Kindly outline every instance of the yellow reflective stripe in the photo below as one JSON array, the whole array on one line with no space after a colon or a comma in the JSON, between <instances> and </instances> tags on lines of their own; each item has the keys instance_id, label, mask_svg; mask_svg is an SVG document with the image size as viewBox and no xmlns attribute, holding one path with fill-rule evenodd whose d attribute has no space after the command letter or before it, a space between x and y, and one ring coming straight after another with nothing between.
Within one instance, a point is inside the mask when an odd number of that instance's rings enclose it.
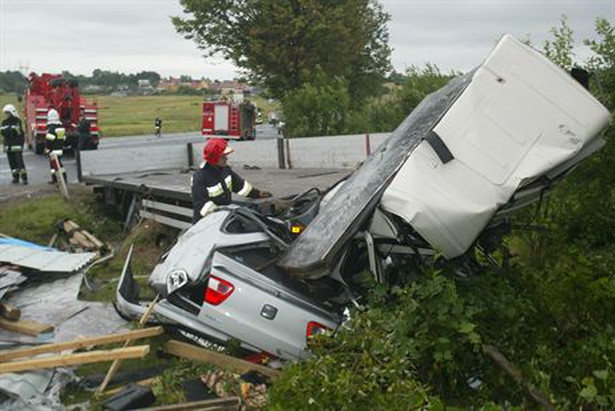
<instances>
[{"instance_id":1,"label":"yellow reflective stripe","mask_svg":"<svg viewBox=\"0 0 615 411\"><path fill-rule=\"evenodd\" d=\"M200 211L200 215L203 217L210 213L214 210L216 206L212 201L207 201L201 209Z\"/></svg>"},{"instance_id":2,"label":"yellow reflective stripe","mask_svg":"<svg viewBox=\"0 0 615 411\"><path fill-rule=\"evenodd\" d=\"M58 156L62 156L63 154L63 150L54 150L50 152Z\"/></svg>"},{"instance_id":3,"label":"yellow reflective stripe","mask_svg":"<svg viewBox=\"0 0 615 411\"><path fill-rule=\"evenodd\" d=\"M231 190L232 192L232 177L230 175L225 178L225 183L230 192Z\"/></svg>"},{"instance_id":4,"label":"yellow reflective stripe","mask_svg":"<svg viewBox=\"0 0 615 411\"><path fill-rule=\"evenodd\" d=\"M223 194L223 188L221 184L219 182L217 185L209 187L207 187L208 193L210 197L215 197L220 195Z\"/></svg>"},{"instance_id":5,"label":"yellow reflective stripe","mask_svg":"<svg viewBox=\"0 0 615 411\"><path fill-rule=\"evenodd\" d=\"M51 133L47 133L45 137L47 139L45 140L54 141L56 139L56 135L55 135Z\"/></svg>"},{"instance_id":6,"label":"yellow reflective stripe","mask_svg":"<svg viewBox=\"0 0 615 411\"><path fill-rule=\"evenodd\" d=\"M244 181L244 183L243 187L237 194L242 195L240 196L245 196L249 195L252 190L252 188L251 184L246 181Z\"/></svg>"},{"instance_id":7,"label":"yellow reflective stripe","mask_svg":"<svg viewBox=\"0 0 615 411\"><path fill-rule=\"evenodd\" d=\"M66 130L63 128L57 128L55 131L58 139L63 140L65 140L66 136L65 137Z\"/></svg>"}]
</instances>

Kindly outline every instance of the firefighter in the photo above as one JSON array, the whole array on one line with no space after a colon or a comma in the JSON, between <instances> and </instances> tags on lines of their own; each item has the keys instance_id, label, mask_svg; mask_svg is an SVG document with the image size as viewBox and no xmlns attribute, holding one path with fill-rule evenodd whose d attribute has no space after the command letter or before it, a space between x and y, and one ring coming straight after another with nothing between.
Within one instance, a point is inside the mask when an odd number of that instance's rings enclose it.
<instances>
[{"instance_id":1,"label":"firefighter","mask_svg":"<svg viewBox=\"0 0 615 411\"><path fill-rule=\"evenodd\" d=\"M90 148L91 144L91 132L90 134L91 126L91 122L87 119L84 108L81 108L79 121L76 127L77 131L77 136L78 140L77 145L79 150Z\"/></svg>"},{"instance_id":2,"label":"firefighter","mask_svg":"<svg viewBox=\"0 0 615 411\"><path fill-rule=\"evenodd\" d=\"M254 198L268 198L272 196L270 192L254 189L251 184L244 180L227 165L227 158L234 150L228 146L226 140L218 138L211 138L206 144L203 151L204 164L192 177L193 220L193 224L214 210L218 206L231 205L231 193L235 193L245 197Z\"/></svg>"},{"instance_id":3,"label":"firefighter","mask_svg":"<svg viewBox=\"0 0 615 411\"><path fill-rule=\"evenodd\" d=\"M158 117L157 116L154 122L155 128L155 136L159 138L161 136L162 120Z\"/></svg>"},{"instance_id":4,"label":"firefighter","mask_svg":"<svg viewBox=\"0 0 615 411\"><path fill-rule=\"evenodd\" d=\"M21 120L18 115L15 106L11 104L4 105L3 111L6 117L2 122L0 128L0 132L4 139L4 150L7 154L12 176L12 183L19 184L20 176L24 185L28 184L28 178L23 158L24 134Z\"/></svg>"},{"instance_id":5,"label":"firefighter","mask_svg":"<svg viewBox=\"0 0 615 411\"><path fill-rule=\"evenodd\" d=\"M63 150L66 140L66 131L59 118L58 111L52 108L48 111L47 118L47 129L44 153L49 156L50 166L51 180L48 184L53 184L57 183L56 168L61 172L65 182L68 179L62 161ZM57 161L57 166L51 156L52 153L56 155Z\"/></svg>"}]
</instances>

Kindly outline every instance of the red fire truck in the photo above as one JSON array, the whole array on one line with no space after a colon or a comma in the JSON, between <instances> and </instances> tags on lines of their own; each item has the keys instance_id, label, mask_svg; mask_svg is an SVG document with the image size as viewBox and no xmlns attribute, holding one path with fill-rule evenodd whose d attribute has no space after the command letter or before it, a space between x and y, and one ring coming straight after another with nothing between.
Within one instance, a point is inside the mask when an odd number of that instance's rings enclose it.
<instances>
[{"instance_id":1,"label":"red fire truck","mask_svg":"<svg viewBox=\"0 0 615 411\"><path fill-rule=\"evenodd\" d=\"M202 128L202 135L206 138L211 138L215 137L227 139L250 140L254 140L256 135L255 122L256 124L256 108L251 102L234 103L223 99L218 101L210 101L203 103Z\"/></svg>"},{"instance_id":2,"label":"red fire truck","mask_svg":"<svg viewBox=\"0 0 615 411\"><path fill-rule=\"evenodd\" d=\"M29 86L24 95L24 100L26 144L38 154L42 154L45 140L48 110L52 108L57 110L66 132L67 138L67 147L77 148L79 136L76 129L80 115L80 110L84 108L86 118L90 123L90 135L81 144L82 149L96 149L99 141L98 112L96 103L88 103L85 98L79 95L78 85L75 80L66 80L61 75L45 73L41 75L31 73L28 78Z\"/></svg>"}]
</instances>

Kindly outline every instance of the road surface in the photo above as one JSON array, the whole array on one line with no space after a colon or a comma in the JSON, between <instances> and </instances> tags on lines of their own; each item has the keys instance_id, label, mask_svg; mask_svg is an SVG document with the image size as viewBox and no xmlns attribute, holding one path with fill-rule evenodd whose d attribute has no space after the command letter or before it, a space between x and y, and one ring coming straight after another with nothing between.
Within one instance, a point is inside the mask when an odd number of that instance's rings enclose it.
<instances>
[{"instance_id":1,"label":"road surface","mask_svg":"<svg viewBox=\"0 0 615 411\"><path fill-rule=\"evenodd\" d=\"M191 142L197 143L203 141L202 136L197 132L164 134L159 139L152 135L148 135L117 137L101 139L99 149L136 146L143 145L156 145L185 144ZM49 163L48 158L43 156L37 155L30 151L24 152L24 160L28 173L30 183L35 185L44 183L51 180L50 176ZM0 156L0 187L11 185L12 178L6 154L2 153ZM77 172L76 161L73 155L64 155L63 161L68 177L69 183L77 182ZM257 125L257 139L265 139L278 138L279 136L275 127L267 124Z\"/></svg>"}]
</instances>

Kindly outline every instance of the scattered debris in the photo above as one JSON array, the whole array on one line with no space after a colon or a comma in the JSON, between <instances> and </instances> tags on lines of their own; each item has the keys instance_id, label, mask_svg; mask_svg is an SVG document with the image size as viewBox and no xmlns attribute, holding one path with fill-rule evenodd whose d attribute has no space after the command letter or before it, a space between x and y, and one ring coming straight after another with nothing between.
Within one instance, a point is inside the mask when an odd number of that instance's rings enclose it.
<instances>
[{"instance_id":1,"label":"scattered debris","mask_svg":"<svg viewBox=\"0 0 615 411\"><path fill-rule=\"evenodd\" d=\"M54 330L54 326L50 325L27 320L12 321L0 318L0 328L25 334L33 336L37 336L44 333L51 332Z\"/></svg>"},{"instance_id":2,"label":"scattered debris","mask_svg":"<svg viewBox=\"0 0 615 411\"><path fill-rule=\"evenodd\" d=\"M69 237L69 241L70 245L78 249L92 251L97 251L102 254L107 249L106 245L89 232L82 228L76 223L69 219L58 221L57 225L59 229L64 231Z\"/></svg>"},{"instance_id":3,"label":"scattered debris","mask_svg":"<svg viewBox=\"0 0 615 411\"><path fill-rule=\"evenodd\" d=\"M104 390L119 367L120 362L118 361L121 359L116 359L112 364L109 369L105 378L98 389L97 388L96 394L101 394ZM147 323L154 309L156 304L159 297L157 296L144 313L139 322L140 327ZM124 348L128 347L136 338L130 338L125 341Z\"/></svg>"},{"instance_id":4,"label":"scattered debris","mask_svg":"<svg viewBox=\"0 0 615 411\"><path fill-rule=\"evenodd\" d=\"M149 353L149 345L143 345L134 347L122 348L110 350L101 350L84 353L74 354L66 354L46 358L34 359L4 363L0 364L0 373L17 372L30 370L69 366L74 365L108 361L113 360L136 358L142 358Z\"/></svg>"},{"instance_id":5,"label":"scattered debris","mask_svg":"<svg viewBox=\"0 0 615 411\"><path fill-rule=\"evenodd\" d=\"M163 334L163 328L159 326L116 334L111 334L87 338L79 339L67 342L43 345L35 347L18 349L7 351L0 351L0 361L5 361L12 360L16 358L28 357L40 354L88 347L124 341L131 341Z\"/></svg>"},{"instance_id":6,"label":"scattered debris","mask_svg":"<svg viewBox=\"0 0 615 411\"><path fill-rule=\"evenodd\" d=\"M17 321L20 319L21 315L21 310L18 309L6 303L0 302L0 316L1 316L5 319L12 321Z\"/></svg>"},{"instance_id":7,"label":"scattered debris","mask_svg":"<svg viewBox=\"0 0 615 411\"><path fill-rule=\"evenodd\" d=\"M238 410L241 402L240 397L228 397L226 398L222 398L198 401L179 404L141 409L141 411L178 411L201 410L217 411L228 410Z\"/></svg>"},{"instance_id":8,"label":"scattered debris","mask_svg":"<svg viewBox=\"0 0 615 411\"><path fill-rule=\"evenodd\" d=\"M117 393L103 403L103 408L107 410L118 410L116 411L131 409L143 408L151 405L155 402L156 398L153 393L151 388L142 386L138 384L131 384L124 387Z\"/></svg>"},{"instance_id":9,"label":"scattered debris","mask_svg":"<svg viewBox=\"0 0 615 411\"><path fill-rule=\"evenodd\" d=\"M96 253L83 253L73 254L56 250L50 251L47 249L37 249L18 244L0 244L0 262L42 272L71 273L76 272L96 257Z\"/></svg>"},{"instance_id":10,"label":"scattered debris","mask_svg":"<svg viewBox=\"0 0 615 411\"><path fill-rule=\"evenodd\" d=\"M210 363L224 369L229 369L241 373L245 373L249 371L257 371L266 376L274 379L278 377L281 372L263 365L256 364L237 358L200 348L193 345L175 340L170 340L164 346L165 351L171 354L181 357L193 360Z\"/></svg>"}]
</instances>

